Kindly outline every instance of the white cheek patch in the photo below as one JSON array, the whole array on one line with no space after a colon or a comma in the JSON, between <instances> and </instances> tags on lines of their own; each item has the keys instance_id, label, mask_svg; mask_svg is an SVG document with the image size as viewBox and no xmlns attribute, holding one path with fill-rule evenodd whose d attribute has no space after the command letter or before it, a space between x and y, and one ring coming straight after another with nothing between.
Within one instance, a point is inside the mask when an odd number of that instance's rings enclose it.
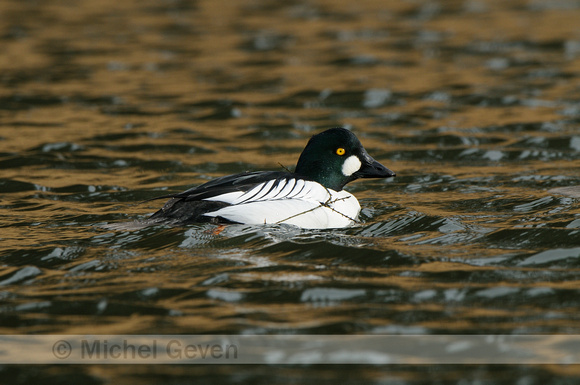
<instances>
[{"instance_id":1,"label":"white cheek patch","mask_svg":"<svg viewBox=\"0 0 580 385\"><path fill-rule=\"evenodd\" d=\"M361 168L361 162L357 156L353 155L352 155L346 159L343 164L342 169L342 173L346 176L350 176Z\"/></svg>"}]
</instances>

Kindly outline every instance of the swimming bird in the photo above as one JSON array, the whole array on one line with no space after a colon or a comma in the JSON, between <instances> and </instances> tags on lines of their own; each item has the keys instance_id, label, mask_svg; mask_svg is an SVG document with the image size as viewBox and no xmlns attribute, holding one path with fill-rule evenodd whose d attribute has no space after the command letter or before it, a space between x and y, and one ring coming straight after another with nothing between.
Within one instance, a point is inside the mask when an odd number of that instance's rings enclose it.
<instances>
[{"instance_id":1,"label":"swimming bird","mask_svg":"<svg viewBox=\"0 0 580 385\"><path fill-rule=\"evenodd\" d=\"M356 223L361 208L357 199L343 188L346 184L359 178L393 178L396 174L371 157L354 134L345 128L332 128L311 137L299 158L294 172L276 171L253 171L218 178L180 193L161 196L153 199L170 198L163 207L145 221L152 223L163 223L181 225L206 222L217 224L288 224L308 229L343 228Z\"/></svg>"}]
</instances>

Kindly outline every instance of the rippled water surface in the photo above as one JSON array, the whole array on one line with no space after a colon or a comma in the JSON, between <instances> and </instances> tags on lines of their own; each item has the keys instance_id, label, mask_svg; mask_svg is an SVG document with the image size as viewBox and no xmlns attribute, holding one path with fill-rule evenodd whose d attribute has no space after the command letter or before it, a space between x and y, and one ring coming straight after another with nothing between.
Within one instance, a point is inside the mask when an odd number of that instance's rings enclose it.
<instances>
[{"instance_id":1,"label":"rippled water surface","mask_svg":"<svg viewBox=\"0 0 580 385\"><path fill-rule=\"evenodd\" d=\"M580 86L580 3L576 1L247 1L4 1L0 5L0 286L0 334L343 334L347 333L384 334L511 334L580 333ZM398 173L395 179L358 181L346 186L362 202L361 225L347 229L310 231L293 228L233 225L216 235L215 226L153 227L135 231L110 231L102 225L147 217L162 205L161 201L139 203L146 199L183 190L216 177L249 170L278 170L293 167L309 136L336 125L353 130L373 157ZM15 383L31 383L44 378L109 383L191 382L190 374L208 382L267 383L420 383L424 381L538 384L579 379L580 371L572 367L313 367L306 379L297 367L129 367L58 367L2 367L0 372Z\"/></svg>"}]
</instances>

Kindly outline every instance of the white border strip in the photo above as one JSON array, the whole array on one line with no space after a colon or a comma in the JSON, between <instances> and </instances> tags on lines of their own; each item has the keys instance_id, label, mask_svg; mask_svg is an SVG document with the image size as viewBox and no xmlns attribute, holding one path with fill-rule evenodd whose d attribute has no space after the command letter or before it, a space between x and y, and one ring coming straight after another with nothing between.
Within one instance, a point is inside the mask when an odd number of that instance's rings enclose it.
<instances>
[{"instance_id":1,"label":"white border strip","mask_svg":"<svg viewBox=\"0 0 580 385\"><path fill-rule=\"evenodd\" d=\"M0 335L0 364L580 364L580 335Z\"/></svg>"}]
</instances>

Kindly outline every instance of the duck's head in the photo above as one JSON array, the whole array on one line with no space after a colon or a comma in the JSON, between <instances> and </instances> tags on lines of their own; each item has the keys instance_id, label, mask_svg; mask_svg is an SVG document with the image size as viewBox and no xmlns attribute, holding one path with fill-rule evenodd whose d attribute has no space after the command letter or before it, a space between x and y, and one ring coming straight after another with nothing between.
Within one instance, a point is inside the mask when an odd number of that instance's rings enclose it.
<instances>
[{"instance_id":1,"label":"duck's head","mask_svg":"<svg viewBox=\"0 0 580 385\"><path fill-rule=\"evenodd\" d=\"M331 128L312 137L301 154L297 164L295 172L300 175L315 181L328 188L339 191L348 183L359 178L381 178L394 177L396 174L371 157L354 134L345 128Z\"/></svg>"}]
</instances>

